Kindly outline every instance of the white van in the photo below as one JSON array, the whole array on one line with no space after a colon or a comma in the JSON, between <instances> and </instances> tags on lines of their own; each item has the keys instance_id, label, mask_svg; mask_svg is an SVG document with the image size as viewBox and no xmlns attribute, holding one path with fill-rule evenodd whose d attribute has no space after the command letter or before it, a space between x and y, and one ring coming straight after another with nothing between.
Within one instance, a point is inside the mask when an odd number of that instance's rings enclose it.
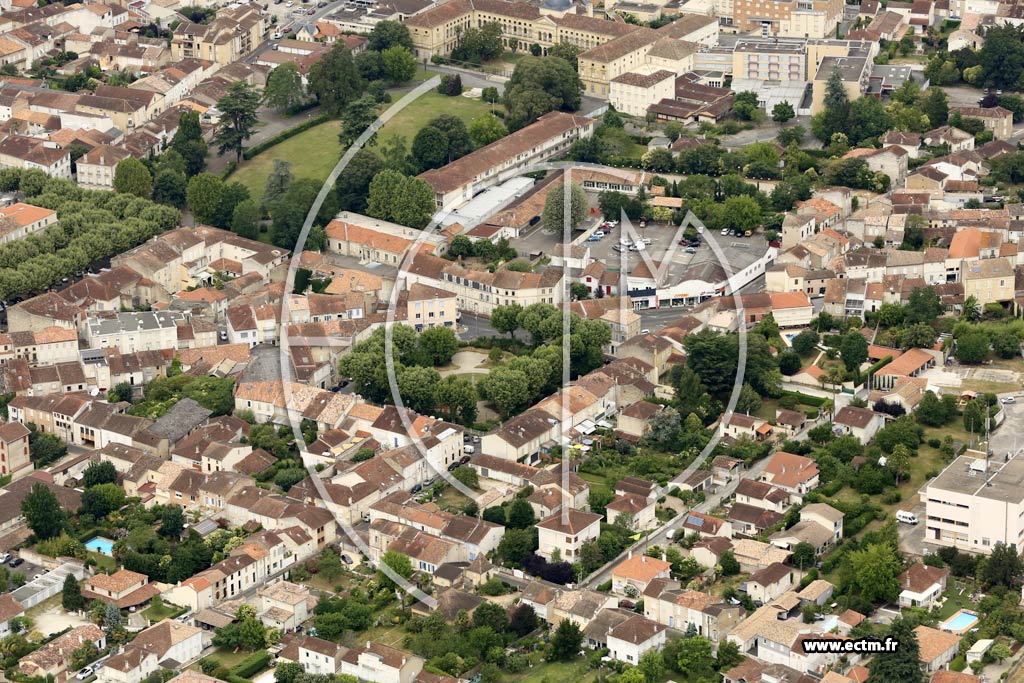
<instances>
[{"instance_id":1,"label":"white van","mask_svg":"<svg viewBox=\"0 0 1024 683\"><path fill-rule=\"evenodd\" d=\"M916 515L908 511L898 510L895 515L897 520L900 522L913 525L916 525L918 522Z\"/></svg>"},{"instance_id":2,"label":"white van","mask_svg":"<svg viewBox=\"0 0 1024 683\"><path fill-rule=\"evenodd\" d=\"M463 451L467 454L471 455L475 453L475 449L474 446L470 445L464 445Z\"/></svg>"}]
</instances>

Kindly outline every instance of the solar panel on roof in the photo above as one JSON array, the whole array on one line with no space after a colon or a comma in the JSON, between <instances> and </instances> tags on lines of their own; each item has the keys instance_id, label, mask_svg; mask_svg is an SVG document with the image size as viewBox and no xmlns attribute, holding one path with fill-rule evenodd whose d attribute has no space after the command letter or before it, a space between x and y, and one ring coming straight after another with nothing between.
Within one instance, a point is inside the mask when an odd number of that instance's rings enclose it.
<instances>
[{"instance_id":1,"label":"solar panel on roof","mask_svg":"<svg viewBox=\"0 0 1024 683\"><path fill-rule=\"evenodd\" d=\"M687 523L698 527L703 526L704 521L702 518L694 516L687 516Z\"/></svg>"}]
</instances>

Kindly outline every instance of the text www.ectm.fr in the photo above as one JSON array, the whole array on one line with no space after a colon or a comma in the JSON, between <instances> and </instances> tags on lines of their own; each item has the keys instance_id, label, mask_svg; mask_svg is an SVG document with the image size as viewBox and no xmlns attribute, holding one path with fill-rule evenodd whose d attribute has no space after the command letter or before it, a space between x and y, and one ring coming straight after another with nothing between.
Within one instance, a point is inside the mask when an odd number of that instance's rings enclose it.
<instances>
[{"instance_id":1,"label":"text www.ectm.fr","mask_svg":"<svg viewBox=\"0 0 1024 683\"><path fill-rule=\"evenodd\" d=\"M898 641L891 637L887 637L883 640L872 638L864 638L849 640L830 639L826 638L816 639L804 639L803 648L806 654L820 653L833 654L850 654L855 653L859 654L889 652L895 652L899 645Z\"/></svg>"}]
</instances>

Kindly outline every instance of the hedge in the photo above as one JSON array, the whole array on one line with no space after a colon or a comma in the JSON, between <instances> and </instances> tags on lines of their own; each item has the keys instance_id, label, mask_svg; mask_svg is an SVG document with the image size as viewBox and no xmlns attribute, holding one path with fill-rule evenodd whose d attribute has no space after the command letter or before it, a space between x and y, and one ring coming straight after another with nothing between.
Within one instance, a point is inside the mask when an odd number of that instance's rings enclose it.
<instances>
[{"instance_id":1,"label":"hedge","mask_svg":"<svg viewBox=\"0 0 1024 683\"><path fill-rule=\"evenodd\" d=\"M796 397L800 403L810 406L819 407L828 399L816 396L804 394L800 392L787 390L783 390L781 395L787 396L785 395Z\"/></svg>"},{"instance_id":2,"label":"hedge","mask_svg":"<svg viewBox=\"0 0 1024 683\"><path fill-rule=\"evenodd\" d=\"M274 146L314 127L331 120L330 116L326 114L320 115L284 131L273 137L244 151L243 156L244 160L249 160Z\"/></svg>"},{"instance_id":3,"label":"hedge","mask_svg":"<svg viewBox=\"0 0 1024 683\"><path fill-rule=\"evenodd\" d=\"M873 376L876 372L888 364L893 361L893 356L889 355L876 362L876 363L869 367L866 373L866 376L869 377Z\"/></svg>"},{"instance_id":4,"label":"hedge","mask_svg":"<svg viewBox=\"0 0 1024 683\"><path fill-rule=\"evenodd\" d=\"M231 673L236 676L247 679L266 668L270 660L270 655L265 649L254 653L231 668Z\"/></svg>"}]
</instances>

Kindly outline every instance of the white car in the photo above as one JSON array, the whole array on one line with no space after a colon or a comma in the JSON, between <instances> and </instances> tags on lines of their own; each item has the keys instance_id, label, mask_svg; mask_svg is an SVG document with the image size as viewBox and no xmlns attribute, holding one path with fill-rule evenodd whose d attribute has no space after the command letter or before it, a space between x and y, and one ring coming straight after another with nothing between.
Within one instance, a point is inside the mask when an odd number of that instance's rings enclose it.
<instances>
[{"instance_id":1,"label":"white car","mask_svg":"<svg viewBox=\"0 0 1024 683\"><path fill-rule=\"evenodd\" d=\"M633 245L633 243L627 238L621 238L618 244L625 247L629 247Z\"/></svg>"},{"instance_id":2,"label":"white car","mask_svg":"<svg viewBox=\"0 0 1024 683\"><path fill-rule=\"evenodd\" d=\"M704 230L704 226L703 225L699 225L698 224L697 229L698 234L703 234Z\"/></svg>"},{"instance_id":3,"label":"white car","mask_svg":"<svg viewBox=\"0 0 1024 683\"><path fill-rule=\"evenodd\" d=\"M273 34L273 39L275 40L279 40L283 38L283 34L282 33L278 31Z\"/></svg>"},{"instance_id":4,"label":"white car","mask_svg":"<svg viewBox=\"0 0 1024 683\"><path fill-rule=\"evenodd\" d=\"M649 334L650 334L650 329L645 329L647 328L640 330L640 334L644 335Z\"/></svg>"},{"instance_id":5,"label":"white car","mask_svg":"<svg viewBox=\"0 0 1024 683\"><path fill-rule=\"evenodd\" d=\"M649 246L653 244L653 240L649 238L643 238L639 241L648 246Z\"/></svg>"},{"instance_id":6,"label":"white car","mask_svg":"<svg viewBox=\"0 0 1024 683\"><path fill-rule=\"evenodd\" d=\"M724 236L725 236L729 235L731 231L728 229L722 229L721 233L720 234Z\"/></svg>"},{"instance_id":7,"label":"white car","mask_svg":"<svg viewBox=\"0 0 1024 683\"><path fill-rule=\"evenodd\" d=\"M1001 402L1004 404L1014 404L1015 402L1015 397L1012 396L1002 397Z\"/></svg>"},{"instance_id":8,"label":"white car","mask_svg":"<svg viewBox=\"0 0 1024 683\"><path fill-rule=\"evenodd\" d=\"M92 676L94 672L93 667L87 666L79 671L76 676L77 680L85 680Z\"/></svg>"}]
</instances>

